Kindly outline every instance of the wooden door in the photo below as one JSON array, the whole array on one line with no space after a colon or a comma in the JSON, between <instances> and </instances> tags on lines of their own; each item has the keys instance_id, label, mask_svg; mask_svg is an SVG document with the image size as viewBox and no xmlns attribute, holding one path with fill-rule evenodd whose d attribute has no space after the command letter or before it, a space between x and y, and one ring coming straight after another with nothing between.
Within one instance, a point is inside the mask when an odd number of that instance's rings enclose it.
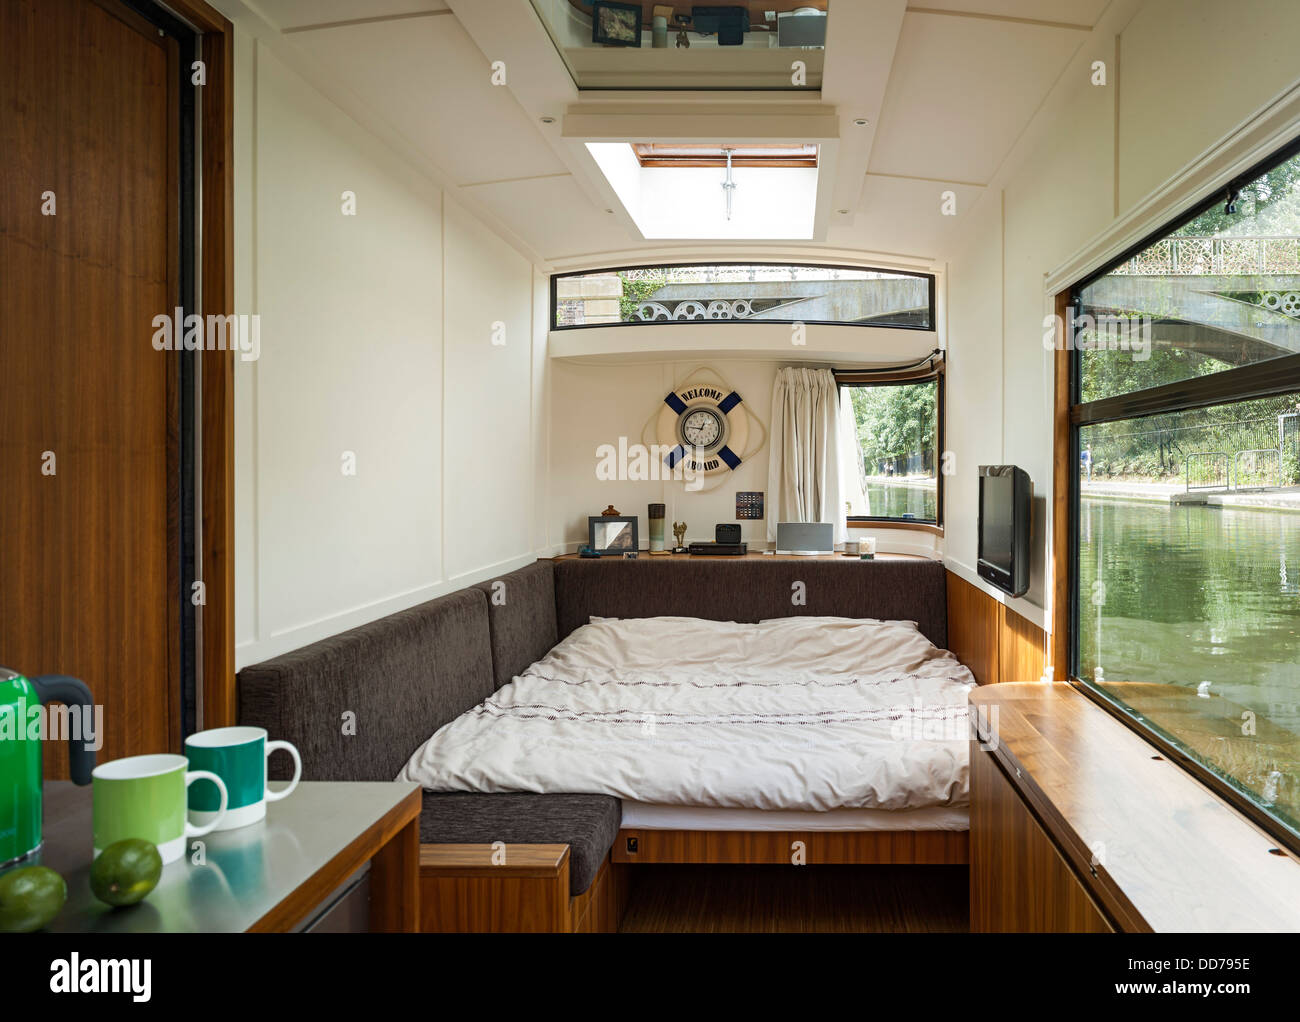
<instances>
[{"instance_id":1,"label":"wooden door","mask_svg":"<svg viewBox=\"0 0 1300 1022\"><path fill-rule=\"evenodd\" d=\"M97 759L178 750L180 588L178 553L179 355L153 347L153 317L171 312L177 295L178 59L175 43L112 0L5 0L0 9L5 58L0 64L0 175L0 481L0 664L26 674L63 673L83 678L104 710L104 742ZM66 755L47 750L46 776L66 776Z\"/></svg>"}]
</instances>

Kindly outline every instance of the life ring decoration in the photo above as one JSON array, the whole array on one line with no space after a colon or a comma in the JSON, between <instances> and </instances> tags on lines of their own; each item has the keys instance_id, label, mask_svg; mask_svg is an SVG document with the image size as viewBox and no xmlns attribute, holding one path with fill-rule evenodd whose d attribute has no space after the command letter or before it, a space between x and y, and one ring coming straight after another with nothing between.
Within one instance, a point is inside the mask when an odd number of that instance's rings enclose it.
<instances>
[{"instance_id":1,"label":"life ring decoration","mask_svg":"<svg viewBox=\"0 0 1300 1022\"><path fill-rule=\"evenodd\" d=\"M671 471L680 465L685 472L707 475L733 471L739 467L746 456L749 439L750 417L739 394L723 385L694 384L672 391L665 398L657 419L656 436L660 446L670 448L663 461Z\"/></svg>"}]
</instances>

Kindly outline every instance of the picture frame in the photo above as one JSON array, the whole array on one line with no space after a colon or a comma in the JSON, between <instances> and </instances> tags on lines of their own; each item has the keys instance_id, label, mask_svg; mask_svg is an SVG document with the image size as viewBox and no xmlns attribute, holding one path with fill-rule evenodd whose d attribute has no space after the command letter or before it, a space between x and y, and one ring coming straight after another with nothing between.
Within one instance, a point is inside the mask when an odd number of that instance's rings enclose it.
<instances>
[{"instance_id":1,"label":"picture frame","mask_svg":"<svg viewBox=\"0 0 1300 1022\"><path fill-rule=\"evenodd\" d=\"M639 541L638 518L634 516L602 516L589 516L589 538L588 547L598 555L622 555L639 550Z\"/></svg>"},{"instance_id":2,"label":"picture frame","mask_svg":"<svg viewBox=\"0 0 1300 1022\"><path fill-rule=\"evenodd\" d=\"M592 43L616 46L640 47L642 32L642 4L618 2L611 0L592 0Z\"/></svg>"}]
</instances>

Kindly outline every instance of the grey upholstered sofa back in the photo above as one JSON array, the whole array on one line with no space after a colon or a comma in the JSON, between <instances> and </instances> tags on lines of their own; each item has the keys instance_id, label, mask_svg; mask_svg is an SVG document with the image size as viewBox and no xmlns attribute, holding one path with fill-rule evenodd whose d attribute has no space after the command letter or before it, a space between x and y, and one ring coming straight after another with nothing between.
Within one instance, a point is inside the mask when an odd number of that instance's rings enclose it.
<instances>
[{"instance_id":1,"label":"grey upholstered sofa back","mask_svg":"<svg viewBox=\"0 0 1300 1022\"><path fill-rule=\"evenodd\" d=\"M544 656L558 641L555 598L554 565L551 560L540 560L528 566L479 585L488 598L490 631L495 687L500 688Z\"/></svg>"},{"instance_id":2,"label":"grey upholstered sofa back","mask_svg":"<svg viewBox=\"0 0 1300 1022\"><path fill-rule=\"evenodd\" d=\"M794 615L825 615L913 620L938 647L947 645L945 568L939 561L885 560L875 562L765 559L690 561L630 560L545 560L239 671L239 722L267 728L271 736L295 743L303 759L303 777L310 780L392 780L416 749L441 726L481 702L594 615L633 618L673 614L742 622ZM271 777L288 777L288 757L274 756ZM806 603L792 603L793 583L802 582Z\"/></svg>"},{"instance_id":3,"label":"grey upholstered sofa back","mask_svg":"<svg viewBox=\"0 0 1300 1022\"><path fill-rule=\"evenodd\" d=\"M947 645L945 565L938 560L808 560L741 558L735 560L681 561L643 557L633 560L567 560L554 563L558 634L561 639L594 616L633 618L672 615L744 622L795 615L821 615L915 621L923 634L939 648ZM794 582L804 582L805 605L796 605L792 600Z\"/></svg>"},{"instance_id":4,"label":"grey upholstered sofa back","mask_svg":"<svg viewBox=\"0 0 1300 1022\"><path fill-rule=\"evenodd\" d=\"M239 722L266 728L272 738L288 740L298 748L303 762L303 778L310 780L393 780L412 753L443 725L489 696L493 690L492 657L488 620L488 601L482 589L470 587L239 671ZM271 777L289 777L287 755L273 755ZM345 722L354 721L354 734L346 733Z\"/></svg>"}]
</instances>

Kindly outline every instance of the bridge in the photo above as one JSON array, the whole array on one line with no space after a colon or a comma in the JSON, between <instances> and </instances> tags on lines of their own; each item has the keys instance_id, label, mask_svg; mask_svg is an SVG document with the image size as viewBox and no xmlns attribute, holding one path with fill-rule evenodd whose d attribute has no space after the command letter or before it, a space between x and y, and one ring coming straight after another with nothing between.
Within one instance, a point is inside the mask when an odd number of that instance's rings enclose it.
<instances>
[{"instance_id":1,"label":"bridge","mask_svg":"<svg viewBox=\"0 0 1300 1022\"><path fill-rule=\"evenodd\" d=\"M1179 347L1235 365L1300 352L1300 236L1236 238L1188 236L1164 239L1084 289L1084 312L1090 315L1141 316L1150 318L1152 347Z\"/></svg>"}]
</instances>

